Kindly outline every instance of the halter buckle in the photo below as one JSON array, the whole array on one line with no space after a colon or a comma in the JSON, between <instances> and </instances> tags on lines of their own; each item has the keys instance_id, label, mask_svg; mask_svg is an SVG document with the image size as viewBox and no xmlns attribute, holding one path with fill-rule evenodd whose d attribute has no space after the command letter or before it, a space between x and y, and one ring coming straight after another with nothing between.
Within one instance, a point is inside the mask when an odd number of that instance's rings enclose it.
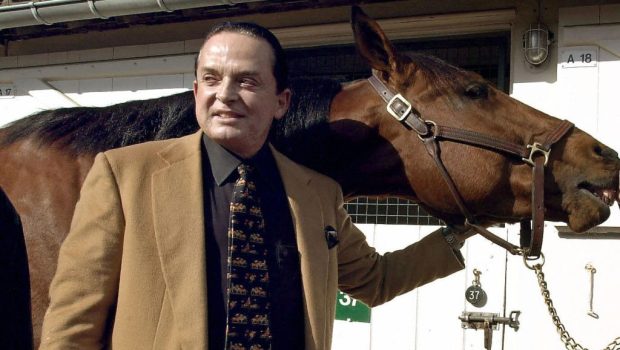
<instances>
[{"instance_id":1,"label":"halter buckle","mask_svg":"<svg viewBox=\"0 0 620 350\"><path fill-rule=\"evenodd\" d=\"M544 164L546 166L548 162L551 149L547 150L543 148L542 144L541 144L537 142L532 143L534 144L528 145L527 144L527 148L530 149L530 153L529 158L522 158L523 161L531 165L531 166L535 166L534 162L533 157L535 153L540 152L544 155L545 159Z\"/></svg>"},{"instance_id":2,"label":"halter buckle","mask_svg":"<svg viewBox=\"0 0 620 350\"><path fill-rule=\"evenodd\" d=\"M386 108L389 113L400 122L406 119L409 114L411 113L412 109L412 105L400 94L396 94L387 104Z\"/></svg>"}]
</instances>

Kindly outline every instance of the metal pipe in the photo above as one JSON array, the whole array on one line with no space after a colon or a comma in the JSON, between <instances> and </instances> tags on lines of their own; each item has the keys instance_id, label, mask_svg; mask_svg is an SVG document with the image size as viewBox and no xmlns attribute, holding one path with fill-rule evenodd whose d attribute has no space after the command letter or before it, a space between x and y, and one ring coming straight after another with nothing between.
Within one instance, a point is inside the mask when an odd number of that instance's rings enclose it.
<instances>
[{"instance_id":1,"label":"metal pipe","mask_svg":"<svg viewBox=\"0 0 620 350\"><path fill-rule=\"evenodd\" d=\"M266 0L164 0L134 0L130 1L124 0L49 0L44 1L5 6L0 6L0 30L4 29L45 24L47 25L56 23L98 18L103 19L116 16L150 13L166 11L171 12L177 10L195 8L227 5L232 6L239 3L257 2Z\"/></svg>"},{"instance_id":2,"label":"metal pipe","mask_svg":"<svg viewBox=\"0 0 620 350\"><path fill-rule=\"evenodd\" d=\"M14 5L0 6L0 13L5 12L24 10L29 9L33 7L45 7L63 5L84 2L84 0L46 0L48 1L36 2L32 1L28 3L22 3Z\"/></svg>"}]
</instances>

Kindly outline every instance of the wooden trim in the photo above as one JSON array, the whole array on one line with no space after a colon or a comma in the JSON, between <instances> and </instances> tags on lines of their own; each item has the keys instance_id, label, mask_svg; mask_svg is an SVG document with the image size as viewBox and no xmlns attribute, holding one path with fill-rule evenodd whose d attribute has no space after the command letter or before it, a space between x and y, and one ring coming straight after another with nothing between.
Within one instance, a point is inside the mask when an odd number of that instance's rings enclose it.
<instances>
[{"instance_id":1,"label":"wooden trim","mask_svg":"<svg viewBox=\"0 0 620 350\"><path fill-rule=\"evenodd\" d=\"M437 15L395 18L378 20L378 22L388 37L392 40L459 35L505 31L509 31L516 17L516 11L512 9ZM331 45L349 44L353 42L352 30L349 23L337 23L333 24L271 29L285 48L308 47Z\"/></svg>"},{"instance_id":2,"label":"wooden trim","mask_svg":"<svg viewBox=\"0 0 620 350\"><path fill-rule=\"evenodd\" d=\"M573 239L620 239L620 227L614 226L598 226L586 231L582 233L576 233L567 226L559 225L560 226L555 226L558 231L558 235L560 238Z\"/></svg>"},{"instance_id":3,"label":"wooden trim","mask_svg":"<svg viewBox=\"0 0 620 350\"><path fill-rule=\"evenodd\" d=\"M189 40L184 42L184 54L179 53L179 46L175 41L166 52L165 45L160 45L156 55L152 55L151 45L141 45L130 47L118 47L93 50L69 51L65 53L54 53L19 56L16 62L7 61L12 58L0 57L0 66L3 70L3 76L0 82L11 82L17 79L34 78L48 80L88 79L121 76L136 76L150 74L172 74L192 72L195 55L200 46L201 40ZM510 30L516 15L515 9L426 16L393 18L378 21L389 38L393 40L494 32ZM353 43L353 36L349 23L330 24L272 29L285 48L326 46ZM121 59L114 57L115 48L120 51L133 51Z\"/></svg>"}]
</instances>

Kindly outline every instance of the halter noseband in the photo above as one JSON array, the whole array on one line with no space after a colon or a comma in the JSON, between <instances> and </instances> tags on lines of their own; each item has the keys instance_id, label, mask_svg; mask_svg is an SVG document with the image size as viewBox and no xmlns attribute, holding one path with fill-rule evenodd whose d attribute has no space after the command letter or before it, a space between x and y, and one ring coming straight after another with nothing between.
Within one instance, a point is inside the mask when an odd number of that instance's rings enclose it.
<instances>
[{"instance_id":1,"label":"halter noseband","mask_svg":"<svg viewBox=\"0 0 620 350\"><path fill-rule=\"evenodd\" d=\"M387 111L404 126L416 133L425 146L426 150L434 160L441 174L465 219L465 226L475 231L493 242L505 248L512 254L534 259L540 257L544 230L544 168L548 161L552 145L561 139L574 125L568 121L562 120L555 130L548 135L544 141L525 145L502 140L473 131L439 125L432 121L424 120L414 109L411 103L400 94L395 94L379 79L374 74L367 80L387 104ZM532 184L532 219L521 220L521 248L495 235L485 228L477 224L475 218L467 208L459 191L441 159L439 144L439 140L449 140L516 156L526 163L532 166L533 179Z\"/></svg>"}]
</instances>

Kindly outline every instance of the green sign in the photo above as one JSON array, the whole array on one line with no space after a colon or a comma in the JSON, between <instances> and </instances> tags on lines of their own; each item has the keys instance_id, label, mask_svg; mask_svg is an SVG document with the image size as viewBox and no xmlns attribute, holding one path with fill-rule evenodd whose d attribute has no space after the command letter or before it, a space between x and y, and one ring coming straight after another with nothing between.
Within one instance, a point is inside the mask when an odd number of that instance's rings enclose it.
<instances>
[{"instance_id":1,"label":"green sign","mask_svg":"<svg viewBox=\"0 0 620 350\"><path fill-rule=\"evenodd\" d=\"M355 322L370 323L371 311L369 307L362 302L355 299L343 292L339 291L337 296L336 309L336 320L341 320L351 322Z\"/></svg>"}]
</instances>

